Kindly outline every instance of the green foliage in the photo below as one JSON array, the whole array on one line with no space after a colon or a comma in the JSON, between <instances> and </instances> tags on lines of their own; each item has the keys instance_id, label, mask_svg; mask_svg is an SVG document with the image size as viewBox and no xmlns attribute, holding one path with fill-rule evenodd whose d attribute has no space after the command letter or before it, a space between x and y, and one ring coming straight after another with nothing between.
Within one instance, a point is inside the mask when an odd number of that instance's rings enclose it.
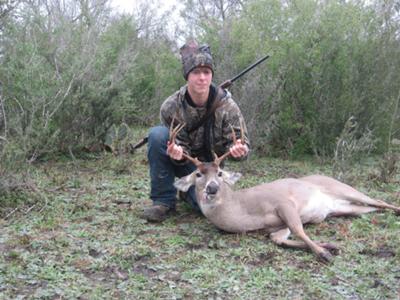
<instances>
[{"instance_id":1,"label":"green foliage","mask_svg":"<svg viewBox=\"0 0 400 300\"><path fill-rule=\"evenodd\" d=\"M106 134L104 144L111 152L116 154L119 153L124 153L128 152L129 147L129 143L132 139L132 135L130 134L130 130L129 126L125 123L123 123L118 127L114 124L110 127Z\"/></svg>"},{"instance_id":2,"label":"green foliage","mask_svg":"<svg viewBox=\"0 0 400 300\"><path fill-rule=\"evenodd\" d=\"M27 170L23 170L13 169L13 174L9 171L0 168L0 217L5 218L10 217L19 210L28 212L40 202L44 200L39 193L35 182L32 178L32 174Z\"/></svg>"},{"instance_id":3,"label":"green foliage","mask_svg":"<svg viewBox=\"0 0 400 300\"><path fill-rule=\"evenodd\" d=\"M1 6L4 11L0 24L0 140L1 144L0 157L15 159L22 163L34 161L41 157L53 155L58 152L73 153L104 143L107 133L113 125L125 123L129 126L148 126L158 122L159 107L162 101L184 83L178 53L178 49L183 39L191 37L210 44L215 61L215 82L219 83L231 77L263 55L270 54L271 58L234 84L232 92L247 120L253 148L262 153L272 153L292 157L311 154L323 157L334 155L337 139L343 131L347 120L353 115L357 120L360 134L371 130L378 139L375 152L388 152L391 139L400 137L399 89L393 82L400 82L400 60L398 6L395 2L328 1L322 2L306 0L287 2L271 0L231 1L183 1L182 14L186 32L177 31L176 41L172 36L170 24L166 14L159 17L145 4L133 15L114 15L108 10L107 1L95 6L91 1L67 1L65 5L57 5L58 1L8 1Z\"/></svg>"},{"instance_id":4,"label":"green foliage","mask_svg":"<svg viewBox=\"0 0 400 300\"><path fill-rule=\"evenodd\" d=\"M23 154L25 160L34 161L39 157L52 153L77 151L103 142L107 131L114 124L126 123L130 125L151 124L157 119L160 102L175 89L182 80L179 76L179 62L163 39L162 33L149 38L140 36L143 29L138 29L138 21L132 16L111 16L104 3L86 10L84 2L69 1L71 10L68 5L60 6L33 1L19 7L21 21L11 18L1 31L2 51L0 70L0 80L1 84L0 97L1 110L0 128L6 139L2 139L3 146L0 155L9 156L10 145L17 145Z\"/></svg>"},{"instance_id":5,"label":"green foliage","mask_svg":"<svg viewBox=\"0 0 400 300\"><path fill-rule=\"evenodd\" d=\"M348 176L355 163L359 162L360 158L370 153L375 148L376 141L372 132L368 130L364 132L360 132L357 122L354 117L350 117L345 124L342 132L337 140L333 160L333 167L334 177L343 181L348 181Z\"/></svg>"},{"instance_id":6,"label":"green foliage","mask_svg":"<svg viewBox=\"0 0 400 300\"><path fill-rule=\"evenodd\" d=\"M263 152L271 151L291 156L306 154L315 154L323 156L331 156L334 152L337 138L340 134L347 119L351 116L356 116L361 132L371 130L381 139L375 151L387 151L388 135L398 134L398 126L388 134L390 120L399 120L399 112L395 109L398 92L398 88L391 83L399 81L399 73L394 70L400 66L399 53L399 43L394 33L399 30L398 24L393 21L396 17L385 19L385 24L382 28L383 14L396 14L396 10L387 8L376 9L378 2L370 5L351 1L346 3L338 1L319 2L313 1L299 1L287 3L270 0L247 1L243 10L236 18L229 21L216 39L215 34L201 37L205 40L223 40L226 44L216 47L217 56L227 61L222 68L230 70L224 76L230 76L263 54L270 53L271 57L266 63L266 67L261 66L241 82L242 89L233 87L234 95L248 120L253 143Z\"/></svg>"}]
</instances>

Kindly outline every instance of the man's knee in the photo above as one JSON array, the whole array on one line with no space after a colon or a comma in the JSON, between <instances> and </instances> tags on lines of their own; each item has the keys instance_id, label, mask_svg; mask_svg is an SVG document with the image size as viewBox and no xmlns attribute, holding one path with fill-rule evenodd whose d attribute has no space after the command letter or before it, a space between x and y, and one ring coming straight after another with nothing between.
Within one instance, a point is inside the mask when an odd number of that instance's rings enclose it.
<instances>
[{"instance_id":1,"label":"man's knee","mask_svg":"<svg viewBox=\"0 0 400 300\"><path fill-rule=\"evenodd\" d=\"M148 139L149 146L166 146L166 144L169 138L169 130L167 127L163 126L157 126L152 128L151 128L149 132Z\"/></svg>"}]
</instances>

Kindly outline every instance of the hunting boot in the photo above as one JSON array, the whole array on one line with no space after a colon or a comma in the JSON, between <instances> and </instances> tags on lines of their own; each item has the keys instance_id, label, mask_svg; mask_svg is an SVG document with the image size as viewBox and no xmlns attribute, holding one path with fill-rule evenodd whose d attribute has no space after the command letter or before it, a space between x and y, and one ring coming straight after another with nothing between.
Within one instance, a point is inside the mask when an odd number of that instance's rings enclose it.
<instances>
[{"instance_id":1,"label":"hunting boot","mask_svg":"<svg viewBox=\"0 0 400 300\"><path fill-rule=\"evenodd\" d=\"M163 205L153 205L148 207L144 208L143 217L146 219L151 222L161 222L165 220L172 211L173 213L174 209Z\"/></svg>"}]
</instances>

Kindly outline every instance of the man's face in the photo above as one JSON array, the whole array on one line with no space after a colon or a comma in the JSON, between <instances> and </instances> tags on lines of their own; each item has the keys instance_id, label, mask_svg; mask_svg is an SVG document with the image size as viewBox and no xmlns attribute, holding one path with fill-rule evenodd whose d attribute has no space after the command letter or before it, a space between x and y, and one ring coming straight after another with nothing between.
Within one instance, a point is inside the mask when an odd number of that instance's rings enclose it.
<instances>
[{"instance_id":1,"label":"man's face","mask_svg":"<svg viewBox=\"0 0 400 300\"><path fill-rule=\"evenodd\" d=\"M207 67L198 67L194 69L188 74L187 84L188 83L189 92L195 95L190 95L192 96L208 94L212 79L212 70Z\"/></svg>"}]
</instances>

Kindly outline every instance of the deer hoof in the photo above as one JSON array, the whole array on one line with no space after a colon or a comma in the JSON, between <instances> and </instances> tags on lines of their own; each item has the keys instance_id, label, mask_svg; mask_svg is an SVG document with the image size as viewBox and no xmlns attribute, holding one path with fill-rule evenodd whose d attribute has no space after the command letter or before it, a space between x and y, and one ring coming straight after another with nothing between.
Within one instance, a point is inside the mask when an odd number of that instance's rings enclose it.
<instances>
[{"instance_id":1,"label":"deer hoof","mask_svg":"<svg viewBox=\"0 0 400 300\"><path fill-rule=\"evenodd\" d=\"M340 250L336 245L329 243L321 243L320 246L324 248L330 252L330 253L334 255L338 255L339 254L339 250Z\"/></svg>"},{"instance_id":2,"label":"deer hoof","mask_svg":"<svg viewBox=\"0 0 400 300\"><path fill-rule=\"evenodd\" d=\"M324 251L320 253L319 252L319 257L323 262L328 263L332 262L333 258L333 255L328 251Z\"/></svg>"}]
</instances>

